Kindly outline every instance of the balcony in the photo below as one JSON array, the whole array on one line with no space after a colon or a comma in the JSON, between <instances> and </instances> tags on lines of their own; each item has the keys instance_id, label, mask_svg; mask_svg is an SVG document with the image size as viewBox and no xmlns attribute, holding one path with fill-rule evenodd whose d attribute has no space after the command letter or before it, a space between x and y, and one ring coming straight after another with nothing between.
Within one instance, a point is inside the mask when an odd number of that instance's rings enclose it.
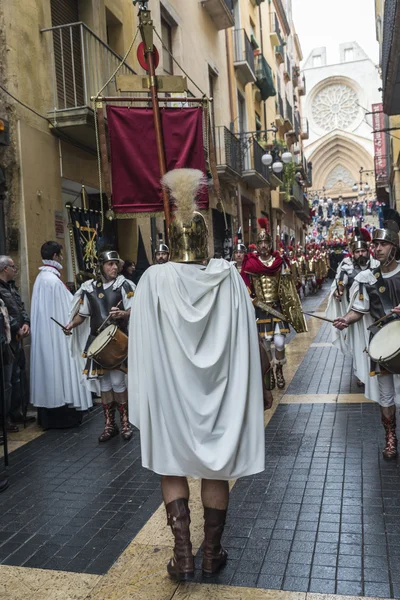
<instances>
[{"instance_id":1,"label":"balcony","mask_svg":"<svg viewBox=\"0 0 400 600\"><path fill-rule=\"evenodd\" d=\"M290 59L288 55L286 55L286 60L284 66L283 74L285 82L288 83L292 78L292 70L291 63Z\"/></svg>"},{"instance_id":2,"label":"balcony","mask_svg":"<svg viewBox=\"0 0 400 600\"><path fill-rule=\"evenodd\" d=\"M295 89L298 85L300 76L300 67L298 66L294 66L292 70L292 78L293 86Z\"/></svg>"},{"instance_id":3,"label":"balcony","mask_svg":"<svg viewBox=\"0 0 400 600\"><path fill-rule=\"evenodd\" d=\"M230 130L223 126L217 126L214 131L214 140L218 175L221 182L229 183L233 183L237 182L241 175L242 171L241 146L240 141L237 136L233 134Z\"/></svg>"},{"instance_id":4,"label":"balcony","mask_svg":"<svg viewBox=\"0 0 400 600\"><path fill-rule=\"evenodd\" d=\"M270 17L270 40L272 46L283 46L284 43L283 40L277 15L273 12L270 12L269 19Z\"/></svg>"},{"instance_id":5,"label":"balcony","mask_svg":"<svg viewBox=\"0 0 400 600\"><path fill-rule=\"evenodd\" d=\"M293 109L287 99L286 100L285 123L284 123L287 130L288 131L294 130L293 129L294 120L293 117Z\"/></svg>"},{"instance_id":6,"label":"balcony","mask_svg":"<svg viewBox=\"0 0 400 600\"><path fill-rule=\"evenodd\" d=\"M254 52L251 42L244 29L234 29L233 32L234 56L234 67L237 73L238 77L241 81L243 85L256 82Z\"/></svg>"},{"instance_id":7,"label":"balcony","mask_svg":"<svg viewBox=\"0 0 400 600\"><path fill-rule=\"evenodd\" d=\"M203 7L212 19L217 30L222 30L230 28L234 26L234 15L233 17L234 4L233 0L200 0Z\"/></svg>"},{"instance_id":8,"label":"balcony","mask_svg":"<svg viewBox=\"0 0 400 600\"><path fill-rule=\"evenodd\" d=\"M75 140L91 148L95 148L94 114L90 98L98 93L101 88L114 72L121 61L121 57L116 53L95 34L83 22L79 22L41 30L42 34L52 35L52 107L49 106L48 114L59 130ZM103 95L119 95L116 88L115 77L104 90ZM119 71L119 75L127 75L136 73L129 66L125 65Z\"/></svg>"},{"instance_id":9,"label":"balcony","mask_svg":"<svg viewBox=\"0 0 400 600\"><path fill-rule=\"evenodd\" d=\"M309 138L309 123L308 118L304 117L302 118L301 119L301 139L304 140L308 140Z\"/></svg>"},{"instance_id":10,"label":"balcony","mask_svg":"<svg viewBox=\"0 0 400 600\"><path fill-rule=\"evenodd\" d=\"M375 156L374 160L375 166L375 179L377 188L384 188L389 186L389 171L390 157L385 155Z\"/></svg>"},{"instance_id":11,"label":"balcony","mask_svg":"<svg viewBox=\"0 0 400 600\"><path fill-rule=\"evenodd\" d=\"M299 112L296 109L294 116L294 129L297 140L301 139L300 138L301 132L301 120Z\"/></svg>"},{"instance_id":12,"label":"balcony","mask_svg":"<svg viewBox=\"0 0 400 600\"><path fill-rule=\"evenodd\" d=\"M254 189L270 187L269 176L269 170L262 162L262 157L265 153L265 151L251 133L244 133L240 135L242 148L243 166L242 181Z\"/></svg>"},{"instance_id":13,"label":"balcony","mask_svg":"<svg viewBox=\"0 0 400 600\"><path fill-rule=\"evenodd\" d=\"M277 96L276 109L276 123L277 127L282 127L284 124L285 116L283 99L279 91L278 92Z\"/></svg>"},{"instance_id":14,"label":"balcony","mask_svg":"<svg viewBox=\"0 0 400 600\"><path fill-rule=\"evenodd\" d=\"M301 204L300 205L299 200L297 197L295 201L296 205L295 211L299 218L307 223L310 219L310 206L308 200L305 196L304 192L301 187L296 184L295 185L295 186L300 187L302 198ZM298 194L297 190L295 193Z\"/></svg>"},{"instance_id":15,"label":"balcony","mask_svg":"<svg viewBox=\"0 0 400 600\"><path fill-rule=\"evenodd\" d=\"M284 45L282 44L283 45L275 46L275 56L278 64L283 64L285 60L285 58Z\"/></svg>"},{"instance_id":16,"label":"balcony","mask_svg":"<svg viewBox=\"0 0 400 600\"><path fill-rule=\"evenodd\" d=\"M381 58L383 89L383 109L386 115L396 115L400 114L400 37L399 33L400 29L400 6L398 0L386 0L385 4L383 30L382 59Z\"/></svg>"},{"instance_id":17,"label":"balcony","mask_svg":"<svg viewBox=\"0 0 400 600\"><path fill-rule=\"evenodd\" d=\"M298 91L300 96L305 96L306 94L306 81L304 73L302 76L301 74L298 83Z\"/></svg>"},{"instance_id":18,"label":"balcony","mask_svg":"<svg viewBox=\"0 0 400 600\"><path fill-rule=\"evenodd\" d=\"M298 210L302 211L304 207L304 192L302 187L296 182L295 181L291 187L290 196L290 201L293 205L296 210Z\"/></svg>"},{"instance_id":19,"label":"balcony","mask_svg":"<svg viewBox=\"0 0 400 600\"><path fill-rule=\"evenodd\" d=\"M265 58L262 54L255 55L256 78L256 85L260 91L261 100L264 101L271 97L276 95L271 68Z\"/></svg>"}]
</instances>

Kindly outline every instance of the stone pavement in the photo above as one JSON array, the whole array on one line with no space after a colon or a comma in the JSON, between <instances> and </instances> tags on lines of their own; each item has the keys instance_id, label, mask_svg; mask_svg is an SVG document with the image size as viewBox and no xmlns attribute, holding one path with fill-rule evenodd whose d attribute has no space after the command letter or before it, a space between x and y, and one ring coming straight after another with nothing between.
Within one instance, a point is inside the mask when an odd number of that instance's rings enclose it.
<instances>
[{"instance_id":1,"label":"stone pavement","mask_svg":"<svg viewBox=\"0 0 400 600\"><path fill-rule=\"evenodd\" d=\"M141 468L138 431L128 444L117 438L102 446L96 442L103 420L97 408L78 430L47 432L12 452L10 459L11 487L0 496L0 600L162 600L233 599L272 600L317 600L349 597L400 598L400 477L398 465L381 460L383 437L377 406L366 401L351 375L351 358L343 358L330 344L330 324L309 318L309 333L290 337L286 393L276 391L273 409L265 413L266 431L266 470L260 474L234 482L224 542L230 554L227 566L218 576L204 583L199 572L193 584L179 585L170 581L164 571L172 546L159 491L159 477ZM198 481L191 481L192 539L199 566L203 526ZM322 311L327 285L319 295L305 299L305 310Z\"/></svg>"}]
</instances>

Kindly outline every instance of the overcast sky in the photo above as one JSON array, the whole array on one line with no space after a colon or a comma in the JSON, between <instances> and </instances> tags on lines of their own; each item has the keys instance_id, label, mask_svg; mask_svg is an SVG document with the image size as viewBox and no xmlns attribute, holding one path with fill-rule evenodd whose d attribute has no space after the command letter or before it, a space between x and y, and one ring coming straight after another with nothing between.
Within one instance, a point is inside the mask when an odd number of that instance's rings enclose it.
<instances>
[{"instance_id":1,"label":"overcast sky","mask_svg":"<svg viewBox=\"0 0 400 600\"><path fill-rule=\"evenodd\" d=\"M375 35L375 13L374 0L314 0L292 0L293 18L297 32L299 36L305 61L313 47L327 46L327 64L333 64L339 61L338 44L344 42L356 41L365 51L376 64L379 59L379 50Z\"/></svg>"}]
</instances>

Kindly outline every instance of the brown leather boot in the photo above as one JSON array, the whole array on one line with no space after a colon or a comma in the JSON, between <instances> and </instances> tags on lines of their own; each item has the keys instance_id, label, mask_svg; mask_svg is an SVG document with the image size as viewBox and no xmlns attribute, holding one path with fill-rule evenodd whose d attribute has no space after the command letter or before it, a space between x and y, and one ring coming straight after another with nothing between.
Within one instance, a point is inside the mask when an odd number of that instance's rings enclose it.
<instances>
[{"instance_id":1,"label":"brown leather boot","mask_svg":"<svg viewBox=\"0 0 400 600\"><path fill-rule=\"evenodd\" d=\"M383 457L388 460L396 459L398 453L397 450L396 420L396 412L395 407L392 416L387 417L382 413L382 423L385 429L386 438L386 442L385 447L383 451Z\"/></svg>"},{"instance_id":2,"label":"brown leather boot","mask_svg":"<svg viewBox=\"0 0 400 600\"><path fill-rule=\"evenodd\" d=\"M121 435L124 440L130 440L133 434L133 429L129 421L128 412L128 402L127 389L123 392L114 392L114 397L116 401L118 410L120 415L121 429Z\"/></svg>"},{"instance_id":3,"label":"brown leather boot","mask_svg":"<svg viewBox=\"0 0 400 600\"><path fill-rule=\"evenodd\" d=\"M284 389L284 388L286 384L283 374L283 369L282 364L278 364L276 367L276 375L277 385L279 389Z\"/></svg>"},{"instance_id":4,"label":"brown leather boot","mask_svg":"<svg viewBox=\"0 0 400 600\"><path fill-rule=\"evenodd\" d=\"M227 510L223 510L204 507L204 528L205 536L203 546L203 556L202 569L204 577L211 577L217 573L227 563L228 554L221 544L221 540L226 520Z\"/></svg>"},{"instance_id":5,"label":"brown leather boot","mask_svg":"<svg viewBox=\"0 0 400 600\"><path fill-rule=\"evenodd\" d=\"M115 408L113 396L113 391L101 392L103 410L105 418L105 427L103 433L98 437L99 442L105 442L118 435L119 431L118 427L115 422Z\"/></svg>"},{"instance_id":6,"label":"brown leather boot","mask_svg":"<svg viewBox=\"0 0 400 600\"><path fill-rule=\"evenodd\" d=\"M180 581L186 581L194 579L194 558L192 552L192 545L190 539L190 512L187 499L183 498L179 498L171 502L166 505L167 519L167 523L171 528L175 539L174 550L174 554L167 566L168 573L172 579Z\"/></svg>"}]
</instances>

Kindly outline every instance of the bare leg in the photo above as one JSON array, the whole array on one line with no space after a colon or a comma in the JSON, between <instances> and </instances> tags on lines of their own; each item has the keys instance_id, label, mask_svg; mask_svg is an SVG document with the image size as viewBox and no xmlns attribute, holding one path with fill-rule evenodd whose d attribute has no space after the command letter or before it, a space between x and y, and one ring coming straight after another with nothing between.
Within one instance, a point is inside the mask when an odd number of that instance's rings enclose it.
<instances>
[{"instance_id":1,"label":"bare leg","mask_svg":"<svg viewBox=\"0 0 400 600\"><path fill-rule=\"evenodd\" d=\"M166 505L173 501L177 499L183 498L187 500L189 499L189 488L187 480L185 477L171 476L163 476L161 485L162 489L163 499Z\"/></svg>"},{"instance_id":2,"label":"bare leg","mask_svg":"<svg viewBox=\"0 0 400 600\"><path fill-rule=\"evenodd\" d=\"M229 499L229 484L227 481L213 480L202 479L201 486L201 498L204 507L213 508L221 510L227 510Z\"/></svg>"}]
</instances>

